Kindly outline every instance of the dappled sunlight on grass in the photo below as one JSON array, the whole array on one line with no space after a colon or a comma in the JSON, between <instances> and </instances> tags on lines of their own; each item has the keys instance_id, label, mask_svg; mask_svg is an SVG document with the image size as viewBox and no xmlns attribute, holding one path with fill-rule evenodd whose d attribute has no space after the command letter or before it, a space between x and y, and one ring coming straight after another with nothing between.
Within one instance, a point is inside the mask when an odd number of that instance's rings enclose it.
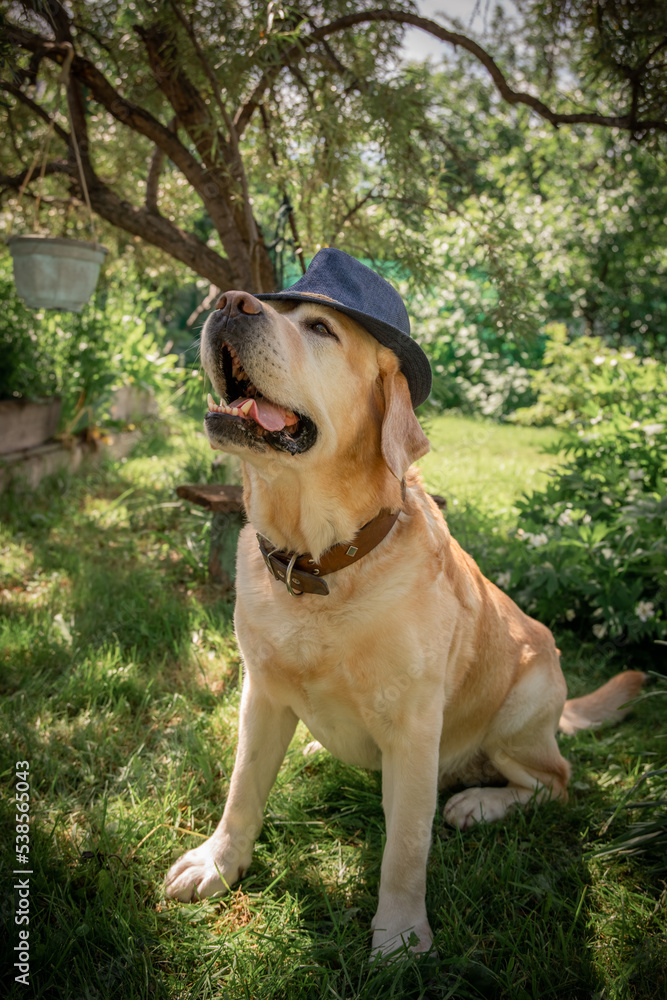
<instances>
[{"instance_id":1,"label":"dappled sunlight on grass","mask_svg":"<svg viewBox=\"0 0 667 1000\"><path fill-rule=\"evenodd\" d=\"M207 515L176 499L177 483L211 478L210 453L193 422L180 434L143 443L135 456L75 480L58 479L36 492L0 497L3 587L0 591L0 737L6 774L20 757L31 760L34 969L44 998L236 998L307 1000L314 997L492 998L621 996L656 997L665 993L664 893L641 859L589 859L611 811L663 749L654 737L662 721L658 699L647 699L618 730L583 733L562 742L573 769L570 803L532 808L463 835L443 825L441 796L429 864L427 904L439 958L379 967L368 962L385 831L380 775L343 765L325 751L303 756L311 734L300 724L272 792L252 865L230 898L186 906L165 900L161 881L172 860L212 832L222 812L235 755L240 695L240 657L233 637L231 600L206 582ZM422 463L428 487L448 497L450 525L461 542L508 528L516 495L552 461L538 452L549 434L444 416L430 427L435 451ZM557 637L572 694L590 690L619 668L619 656L565 632ZM13 814L4 800L0 812L6 842L13 837ZM628 650L623 665L637 666ZM613 829L628 827L622 814Z\"/></svg>"}]
</instances>

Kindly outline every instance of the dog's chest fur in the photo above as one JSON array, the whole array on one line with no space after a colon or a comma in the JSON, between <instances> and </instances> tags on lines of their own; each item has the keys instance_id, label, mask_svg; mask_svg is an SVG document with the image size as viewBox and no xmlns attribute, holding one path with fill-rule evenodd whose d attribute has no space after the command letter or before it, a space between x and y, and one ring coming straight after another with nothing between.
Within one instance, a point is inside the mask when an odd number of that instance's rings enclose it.
<instances>
[{"instance_id":1,"label":"dog's chest fur","mask_svg":"<svg viewBox=\"0 0 667 1000\"><path fill-rule=\"evenodd\" d=\"M415 713L429 688L442 690L442 648L430 664L422 649L416 657L417 629L406 613L411 584L409 571L396 576L380 572L373 574L373 555L365 557L364 586L358 588L353 601L333 587L330 596L290 597L284 588L273 581L257 552L253 533L247 529L240 542L237 581L236 633L248 668L258 683L281 703L287 702L316 738L336 756L349 763L372 768L381 767L381 744L388 729L400 729L401 717ZM382 607L385 613L378 618L375 607ZM417 670L421 683L415 684ZM386 613L394 605L395 614Z\"/></svg>"}]
</instances>

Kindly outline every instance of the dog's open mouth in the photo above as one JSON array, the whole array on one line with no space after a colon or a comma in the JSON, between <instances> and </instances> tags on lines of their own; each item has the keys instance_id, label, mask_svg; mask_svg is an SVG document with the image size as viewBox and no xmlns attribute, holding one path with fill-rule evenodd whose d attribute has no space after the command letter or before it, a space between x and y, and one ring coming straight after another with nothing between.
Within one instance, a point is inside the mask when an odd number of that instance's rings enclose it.
<instances>
[{"instance_id":1,"label":"dog's open mouth","mask_svg":"<svg viewBox=\"0 0 667 1000\"><path fill-rule=\"evenodd\" d=\"M217 404L209 392L207 422L216 421L217 417L226 421L234 421L237 425L237 430L242 432L255 446L262 441L274 449L296 454L306 451L315 443L317 433L315 425L308 417L275 403L263 396L249 378L234 347L225 342L222 346L222 364L227 396L232 402Z\"/></svg>"}]
</instances>

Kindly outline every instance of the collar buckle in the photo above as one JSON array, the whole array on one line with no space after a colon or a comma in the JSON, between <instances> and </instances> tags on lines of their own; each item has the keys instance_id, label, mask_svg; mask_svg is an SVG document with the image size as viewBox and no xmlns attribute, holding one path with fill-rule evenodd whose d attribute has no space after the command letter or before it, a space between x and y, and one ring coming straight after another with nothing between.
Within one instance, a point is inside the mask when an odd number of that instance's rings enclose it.
<instances>
[{"instance_id":1,"label":"collar buckle","mask_svg":"<svg viewBox=\"0 0 667 1000\"><path fill-rule=\"evenodd\" d=\"M294 553L291 558L285 574L285 584L289 594L294 597L302 597L304 592L303 590L295 592L292 586L293 581L297 586L301 586L301 580L295 577L293 580L292 574L295 563L298 557L298 553Z\"/></svg>"},{"instance_id":2,"label":"collar buckle","mask_svg":"<svg viewBox=\"0 0 667 1000\"><path fill-rule=\"evenodd\" d=\"M299 597L306 593L325 595L330 593L327 583L315 574L295 566L300 555L296 553L289 556L281 552L259 533L256 535L262 557L267 568L276 581L284 583L289 594L294 597Z\"/></svg>"}]
</instances>

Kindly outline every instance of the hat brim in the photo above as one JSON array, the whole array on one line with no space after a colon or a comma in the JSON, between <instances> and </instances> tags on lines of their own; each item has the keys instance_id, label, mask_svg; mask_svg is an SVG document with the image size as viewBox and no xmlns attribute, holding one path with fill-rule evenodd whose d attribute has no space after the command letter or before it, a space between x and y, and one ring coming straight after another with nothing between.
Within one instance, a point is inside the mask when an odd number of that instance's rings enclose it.
<instances>
[{"instance_id":1,"label":"hat brim","mask_svg":"<svg viewBox=\"0 0 667 1000\"><path fill-rule=\"evenodd\" d=\"M419 345L408 334L393 326L326 296L295 292L288 290L283 292L265 293L255 293L255 298L265 301L282 300L314 303L341 312L358 322L379 342L393 351L399 358L402 371L408 381L413 408L417 408L429 397L432 384L432 375L429 359Z\"/></svg>"}]
</instances>

